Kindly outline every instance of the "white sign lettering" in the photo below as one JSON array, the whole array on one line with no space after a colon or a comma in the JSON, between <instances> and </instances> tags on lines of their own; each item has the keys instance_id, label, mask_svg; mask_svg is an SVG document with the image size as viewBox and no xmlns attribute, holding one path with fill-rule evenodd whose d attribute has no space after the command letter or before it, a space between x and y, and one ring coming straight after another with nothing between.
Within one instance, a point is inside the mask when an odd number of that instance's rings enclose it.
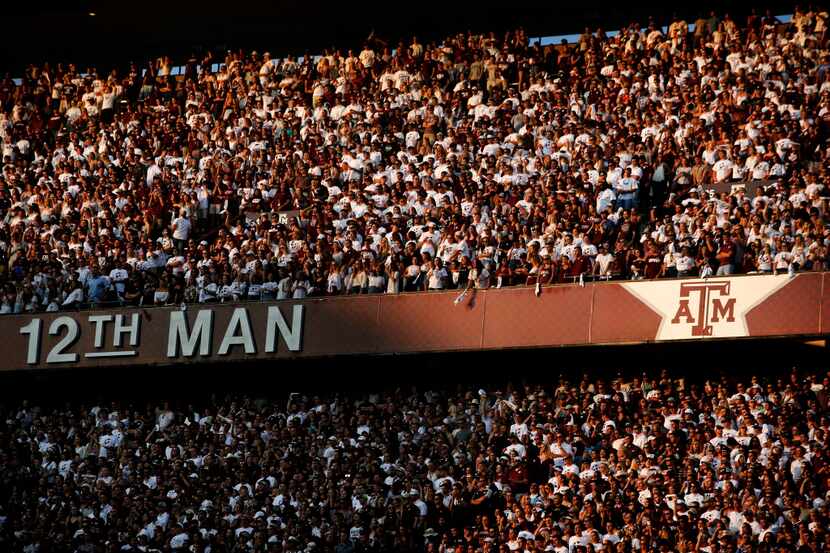
<instances>
[{"instance_id":1,"label":"white sign lettering","mask_svg":"<svg viewBox=\"0 0 830 553\"><path fill-rule=\"evenodd\" d=\"M181 311L171 311L170 315L167 348L167 357L179 357L179 352L186 357L193 357L197 343L200 345L199 354L207 357L210 353L212 334L213 310L200 310L195 319L193 330L189 331L185 313Z\"/></svg>"},{"instance_id":2,"label":"white sign lettering","mask_svg":"<svg viewBox=\"0 0 830 553\"><path fill-rule=\"evenodd\" d=\"M231 346L238 345L242 345L246 354L252 354L256 353L252 332L247 310L244 308L235 308L219 348L218 355L227 355ZM238 330L242 333L237 335Z\"/></svg>"},{"instance_id":3,"label":"white sign lettering","mask_svg":"<svg viewBox=\"0 0 830 553\"><path fill-rule=\"evenodd\" d=\"M247 355L277 352L279 340L283 341L289 352L301 352L304 320L304 304L291 305L290 324L279 307L273 305L259 312L265 319L265 339L257 349L256 331L262 332L262 327L254 328L248 307L233 307L228 322L223 331L218 349L214 350L214 328L216 310L212 308L200 309L189 319L185 310L169 310L166 345L159 344L168 358L190 358L196 356L207 357L213 354L224 356L233 354L236 345ZM142 314L137 311L129 313L92 313L86 316L87 327L82 319L63 314L52 320L44 330L44 319L35 317L19 328L19 333L27 337L26 360L27 365L37 365L42 362L41 351L44 340L49 342L45 364L76 363L82 358L108 358L138 356L141 339ZM87 351L78 352L78 343L86 344ZM80 338L85 332L88 338L81 343ZM156 317L156 325L164 320ZM152 322L154 318L148 315L147 320ZM155 347L150 355L157 355ZM106 348L110 342L113 349Z\"/></svg>"},{"instance_id":4,"label":"white sign lettering","mask_svg":"<svg viewBox=\"0 0 830 553\"><path fill-rule=\"evenodd\" d=\"M292 326L289 328L279 308L271 305L268 309L268 314L266 330L266 336L265 353L272 353L276 351L276 331L275 326L279 328L280 335L283 339L288 347L289 351L296 352L301 351L301 343L304 311L304 307L301 303L293 306L292 315Z\"/></svg>"}]
</instances>

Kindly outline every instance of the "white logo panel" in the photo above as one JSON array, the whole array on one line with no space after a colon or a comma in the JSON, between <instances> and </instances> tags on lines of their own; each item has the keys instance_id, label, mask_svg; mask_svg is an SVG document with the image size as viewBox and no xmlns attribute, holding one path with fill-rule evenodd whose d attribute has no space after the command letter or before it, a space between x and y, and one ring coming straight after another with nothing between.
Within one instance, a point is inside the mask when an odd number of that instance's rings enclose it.
<instances>
[{"instance_id":1,"label":"white logo panel","mask_svg":"<svg viewBox=\"0 0 830 553\"><path fill-rule=\"evenodd\" d=\"M773 276L769 275L682 280L638 281L623 283L624 288L661 315L661 322L656 339L661 340L744 337L749 335L745 317L750 310L792 279L786 274Z\"/></svg>"}]
</instances>

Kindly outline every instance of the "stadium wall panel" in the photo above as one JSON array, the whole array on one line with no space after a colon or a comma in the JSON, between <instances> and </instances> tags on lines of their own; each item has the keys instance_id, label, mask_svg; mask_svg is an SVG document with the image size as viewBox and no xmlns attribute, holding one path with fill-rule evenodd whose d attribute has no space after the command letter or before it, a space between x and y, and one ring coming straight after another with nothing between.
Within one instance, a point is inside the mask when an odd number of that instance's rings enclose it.
<instances>
[{"instance_id":1,"label":"stadium wall panel","mask_svg":"<svg viewBox=\"0 0 830 553\"><path fill-rule=\"evenodd\" d=\"M763 275L694 279L592 283L544 287L538 295L533 287L393 295L374 295L233 304L191 305L181 308L124 309L1 316L0 325L3 346L0 370L137 366L356 355L485 350L744 338L815 336L830 334L830 273L806 273L795 275Z\"/></svg>"}]
</instances>

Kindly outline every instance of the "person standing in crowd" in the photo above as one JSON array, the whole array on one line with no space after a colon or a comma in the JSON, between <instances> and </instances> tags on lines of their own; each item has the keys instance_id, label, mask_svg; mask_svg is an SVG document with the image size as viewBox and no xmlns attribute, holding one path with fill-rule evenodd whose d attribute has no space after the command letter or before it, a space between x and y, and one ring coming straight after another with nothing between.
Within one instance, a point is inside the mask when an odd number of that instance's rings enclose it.
<instances>
[{"instance_id":1,"label":"person standing in crowd","mask_svg":"<svg viewBox=\"0 0 830 553\"><path fill-rule=\"evenodd\" d=\"M191 221L186 209L181 209L177 218L174 219L171 226L176 251L181 255L190 236L191 228Z\"/></svg>"}]
</instances>

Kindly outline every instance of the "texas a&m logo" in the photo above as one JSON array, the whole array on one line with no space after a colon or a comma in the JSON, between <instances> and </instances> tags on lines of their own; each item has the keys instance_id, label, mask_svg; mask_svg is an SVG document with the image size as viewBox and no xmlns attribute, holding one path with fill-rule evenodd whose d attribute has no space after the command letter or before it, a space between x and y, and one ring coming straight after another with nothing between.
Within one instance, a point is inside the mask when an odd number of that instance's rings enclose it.
<instances>
[{"instance_id":1,"label":"texas a&m logo","mask_svg":"<svg viewBox=\"0 0 830 553\"><path fill-rule=\"evenodd\" d=\"M697 279L675 280L639 281L623 283L623 287L660 316L661 320L655 336L655 340L678 340L750 336L746 315L778 289L792 280L786 275L747 275L749 276L719 278L715 280Z\"/></svg>"},{"instance_id":2,"label":"texas a&m logo","mask_svg":"<svg viewBox=\"0 0 830 553\"><path fill-rule=\"evenodd\" d=\"M681 283L679 305L675 314L671 321L671 325L684 324L691 324L691 334L696 337L713 336L713 325L722 321L735 322L735 309L736 299L729 297L730 291L730 281L710 281L708 282L699 282Z\"/></svg>"}]
</instances>

